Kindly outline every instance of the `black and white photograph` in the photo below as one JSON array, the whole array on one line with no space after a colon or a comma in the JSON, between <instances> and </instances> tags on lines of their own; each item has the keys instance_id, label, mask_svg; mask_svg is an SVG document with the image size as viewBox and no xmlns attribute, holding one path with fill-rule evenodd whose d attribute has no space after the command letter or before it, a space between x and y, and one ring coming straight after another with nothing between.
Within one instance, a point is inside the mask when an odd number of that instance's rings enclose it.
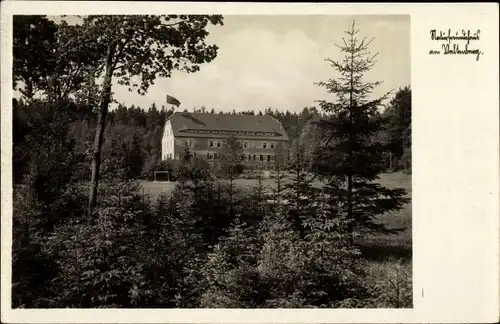
<instances>
[{"instance_id":1,"label":"black and white photograph","mask_svg":"<svg viewBox=\"0 0 500 324\"><path fill-rule=\"evenodd\" d=\"M486 139L498 128L488 100L494 92L491 71L495 71L494 35L484 21L493 14L470 8L471 24L456 25L451 18L436 24L439 9L410 7L353 6L327 9L327 4L260 7L249 5L239 11L223 5L193 7L155 4L118 8L87 3L50 10L33 3L33 10L15 10L11 1L2 14L2 307L2 322L29 322L80 321L225 322L351 322L360 321L431 322L434 317L446 322L473 319L464 315L467 310L488 319L495 300L479 278L494 278L476 269L494 269L493 249L484 247L497 223L492 223L499 186L486 179L498 176L497 159L486 154L498 143ZM457 7L457 17L466 17L466 11ZM97 315L78 317L84 309ZM452 305L439 309L440 299ZM484 86L471 85L481 78ZM165 314L153 320L149 314ZM423 311L435 312L425 318Z\"/></svg>"},{"instance_id":2,"label":"black and white photograph","mask_svg":"<svg viewBox=\"0 0 500 324\"><path fill-rule=\"evenodd\" d=\"M412 308L411 101L409 41L410 19L408 15L333 16L113 15L67 16L15 15L13 19L13 193L12 308L24 308Z\"/></svg>"}]
</instances>

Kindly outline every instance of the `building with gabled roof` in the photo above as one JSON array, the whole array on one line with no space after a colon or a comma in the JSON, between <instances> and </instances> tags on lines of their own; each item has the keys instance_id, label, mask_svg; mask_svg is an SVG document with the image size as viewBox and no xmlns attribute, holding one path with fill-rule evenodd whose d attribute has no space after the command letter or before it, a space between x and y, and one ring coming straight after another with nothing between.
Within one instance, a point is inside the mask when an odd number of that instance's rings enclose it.
<instances>
[{"instance_id":1,"label":"building with gabled roof","mask_svg":"<svg viewBox=\"0 0 500 324\"><path fill-rule=\"evenodd\" d=\"M208 114L204 113L174 112L166 121L162 141L162 160L180 159L186 145L195 156L203 158L210 162L216 162L219 154L222 150L227 139L234 136L242 148L242 163L251 168L273 169L276 161L276 155L286 150L288 139L287 133L280 122L271 116L265 115Z\"/></svg>"}]
</instances>

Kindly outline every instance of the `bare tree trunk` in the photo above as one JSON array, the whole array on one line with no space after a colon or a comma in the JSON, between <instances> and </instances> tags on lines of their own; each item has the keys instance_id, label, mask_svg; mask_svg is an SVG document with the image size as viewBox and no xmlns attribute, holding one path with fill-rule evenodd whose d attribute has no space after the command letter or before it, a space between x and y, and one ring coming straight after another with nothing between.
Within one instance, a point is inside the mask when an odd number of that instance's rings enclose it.
<instances>
[{"instance_id":1,"label":"bare tree trunk","mask_svg":"<svg viewBox=\"0 0 500 324\"><path fill-rule=\"evenodd\" d=\"M109 44L107 50L105 70L105 76L103 88L103 94L98 115L97 125L94 143L91 169L92 171L89 200L87 214L88 214L89 222L92 220L93 211L95 207L96 203L100 167L101 163L101 151L105 126L106 117L110 101L111 91L111 83L113 71L113 59L115 48L115 44Z\"/></svg>"}]
</instances>

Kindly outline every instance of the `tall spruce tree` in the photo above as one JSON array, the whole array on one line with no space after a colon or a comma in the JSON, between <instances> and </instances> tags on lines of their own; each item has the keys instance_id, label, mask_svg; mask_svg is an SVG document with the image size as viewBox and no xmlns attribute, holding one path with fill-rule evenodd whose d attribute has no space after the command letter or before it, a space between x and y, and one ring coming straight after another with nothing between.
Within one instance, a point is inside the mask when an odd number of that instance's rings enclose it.
<instances>
[{"instance_id":1,"label":"tall spruce tree","mask_svg":"<svg viewBox=\"0 0 500 324\"><path fill-rule=\"evenodd\" d=\"M297 139L292 144L290 157L288 166L289 178L290 181L284 185L285 191L285 199L287 202L287 210L289 219L292 223L294 229L300 233L300 237L304 238L306 232L303 221L308 218L314 215L314 199L313 174L308 172L307 168L309 164L305 151L304 143L303 143Z\"/></svg>"},{"instance_id":2,"label":"tall spruce tree","mask_svg":"<svg viewBox=\"0 0 500 324\"><path fill-rule=\"evenodd\" d=\"M228 190L229 196L229 205L230 215L233 215L234 207L234 193L235 195L234 180L243 172L242 157L243 152L241 146L234 136L231 136L224 142L223 149L219 154L219 163L218 168L219 174L228 179L229 181L229 186Z\"/></svg>"},{"instance_id":3,"label":"tall spruce tree","mask_svg":"<svg viewBox=\"0 0 500 324\"><path fill-rule=\"evenodd\" d=\"M385 188L376 181L383 168L382 158L383 146L375 139L374 134L383 126L384 122L379 109L390 93L375 99L371 98L374 89L380 85L381 81L369 82L363 80L364 74L373 68L377 54L371 54L368 49L371 42L365 39L359 40L354 21L351 29L346 31L347 39L343 39L343 45L337 45L345 56L342 61L336 61L329 58L326 59L339 74L338 78L332 78L327 81L315 83L335 96L336 101L318 100L321 109L326 113L326 117L320 120L317 124L321 133L321 143L315 155L314 167L316 172L324 178L331 211L338 217L343 218L348 225L347 229L352 234L355 229L373 229L382 227L376 222L376 216L386 212L400 209L405 201L405 190Z\"/></svg>"},{"instance_id":4,"label":"tall spruce tree","mask_svg":"<svg viewBox=\"0 0 500 324\"><path fill-rule=\"evenodd\" d=\"M284 195L285 189L284 185L287 177L286 171L287 157L287 153L283 145L277 145L274 150L275 155L274 162L274 170L273 174L271 178L275 183L272 189L272 195L273 199L272 206L273 210L276 215L281 214L284 210L283 201L284 203Z\"/></svg>"}]
</instances>

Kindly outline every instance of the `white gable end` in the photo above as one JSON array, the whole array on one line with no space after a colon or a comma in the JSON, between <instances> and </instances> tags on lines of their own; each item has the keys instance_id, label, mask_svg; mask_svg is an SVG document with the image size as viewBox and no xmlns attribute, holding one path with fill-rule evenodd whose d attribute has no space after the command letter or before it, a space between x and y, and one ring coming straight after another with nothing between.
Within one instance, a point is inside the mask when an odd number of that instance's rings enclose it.
<instances>
[{"instance_id":1,"label":"white gable end","mask_svg":"<svg viewBox=\"0 0 500 324\"><path fill-rule=\"evenodd\" d=\"M170 120L168 120L165 125L164 131L162 139L162 160L173 159L174 157L174 137Z\"/></svg>"}]
</instances>

